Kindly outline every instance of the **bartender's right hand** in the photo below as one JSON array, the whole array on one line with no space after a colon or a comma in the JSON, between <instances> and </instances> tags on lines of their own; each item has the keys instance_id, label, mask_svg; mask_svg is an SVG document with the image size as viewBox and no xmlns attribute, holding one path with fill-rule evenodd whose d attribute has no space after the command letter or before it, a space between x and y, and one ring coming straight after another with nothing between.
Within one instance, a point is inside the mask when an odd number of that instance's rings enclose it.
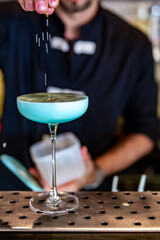
<instances>
[{"instance_id":1,"label":"bartender's right hand","mask_svg":"<svg viewBox=\"0 0 160 240\"><path fill-rule=\"evenodd\" d=\"M35 11L40 14L42 14L51 15L54 11L57 6L58 6L59 2L59 0L18 0L22 8L26 11Z\"/></svg>"}]
</instances>

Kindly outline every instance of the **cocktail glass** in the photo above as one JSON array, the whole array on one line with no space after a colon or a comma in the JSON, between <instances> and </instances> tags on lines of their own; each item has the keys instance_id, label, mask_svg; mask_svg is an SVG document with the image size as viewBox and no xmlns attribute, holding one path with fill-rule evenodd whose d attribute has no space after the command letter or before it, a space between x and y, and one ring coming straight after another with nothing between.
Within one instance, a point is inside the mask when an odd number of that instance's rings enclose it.
<instances>
[{"instance_id":1,"label":"cocktail glass","mask_svg":"<svg viewBox=\"0 0 160 240\"><path fill-rule=\"evenodd\" d=\"M52 145L52 184L51 191L47 192L37 193L30 201L30 206L32 210L54 215L64 214L69 211L74 210L78 207L79 203L78 199L75 195L64 192L59 192L59 194L57 190L56 177L56 137L58 124L68 122L78 118L83 115L86 111L88 107L88 97L82 94L70 93L35 93L31 94L22 95L17 98L17 106L20 113L25 117L33 121L48 124L50 132Z\"/></svg>"}]
</instances>

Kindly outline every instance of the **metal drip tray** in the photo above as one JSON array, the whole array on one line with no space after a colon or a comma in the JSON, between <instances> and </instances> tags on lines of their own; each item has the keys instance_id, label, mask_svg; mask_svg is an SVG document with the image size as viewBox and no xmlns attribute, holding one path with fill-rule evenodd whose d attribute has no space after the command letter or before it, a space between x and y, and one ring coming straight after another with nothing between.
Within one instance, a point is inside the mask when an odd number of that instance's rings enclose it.
<instances>
[{"instance_id":1,"label":"metal drip tray","mask_svg":"<svg viewBox=\"0 0 160 240\"><path fill-rule=\"evenodd\" d=\"M146 192L142 193L134 192L120 192L116 193L100 192L79 192L74 194L79 198L80 205L76 212L72 211L65 215L53 216L44 215L39 212L36 213L31 210L29 206L29 199L36 193L32 192L0 192L0 232L69 232L77 232L81 233L90 232L94 233L98 232L105 233L114 233L119 232L123 233L128 232L139 232L143 233L148 232L160 232L160 192Z\"/></svg>"}]
</instances>

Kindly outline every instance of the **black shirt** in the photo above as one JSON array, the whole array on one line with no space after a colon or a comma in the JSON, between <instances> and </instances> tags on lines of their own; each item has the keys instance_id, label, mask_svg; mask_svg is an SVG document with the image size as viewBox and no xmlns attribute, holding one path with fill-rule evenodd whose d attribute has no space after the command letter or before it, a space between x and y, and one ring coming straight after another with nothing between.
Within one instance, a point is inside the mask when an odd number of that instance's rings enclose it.
<instances>
[{"instance_id":1,"label":"black shirt","mask_svg":"<svg viewBox=\"0 0 160 240\"><path fill-rule=\"evenodd\" d=\"M6 89L4 110L2 122L2 130L0 140L1 151L16 157L28 167L32 165L29 154L29 146L40 139L43 133L48 133L48 129L46 125L32 122L21 116L16 107L16 97L26 93L46 91L44 80L44 73L47 72L48 76L48 85L51 86L81 91L85 92L89 97L89 106L88 110L83 117L72 122L59 125L59 132L72 131L78 136L82 144L87 146L93 158L95 158L106 151L110 148L114 136L117 119L123 115L125 119L125 129L126 133L144 133L156 142L157 128L156 108L157 102L157 88L153 74L153 63L151 45L146 36L116 16L105 10L100 9L94 19L86 25L81 28L81 34L80 38L70 43L70 51L64 52L55 48L50 48L47 55L45 51L45 47L38 48L35 41L36 33L41 34L46 28L45 21L45 17L34 13L24 12L16 3L0 5L0 67L4 73ZM63 39L64 25L55 14L49 17L50 25L50 31L53 37L59 37ZM96 47L94 55L85 53L78 54L74 49L75 44L80 40L84 43L87 41L94 43ZM2 149L3 142L7 142L7 148Z\"/></svg>"}]
</instances>

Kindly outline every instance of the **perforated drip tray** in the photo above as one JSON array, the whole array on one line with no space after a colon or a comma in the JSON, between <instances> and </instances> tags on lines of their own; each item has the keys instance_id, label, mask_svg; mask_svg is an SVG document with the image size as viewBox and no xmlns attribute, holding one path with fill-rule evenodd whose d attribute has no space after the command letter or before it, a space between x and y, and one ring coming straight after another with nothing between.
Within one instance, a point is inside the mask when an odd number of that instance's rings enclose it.
<instances>
[{"instance_id":1,"label":"perforated drip tray","mask_svg":"<svg viewBox=\"0 0 160 240\"><path fill-rule=\"evenodd\" d=\"M29 206L29 199L36 193L32 192L0 192L0 232L8 231L12 232L16 231L29 232L160 232L160 192L146 192L142 193L132 192L120 192L116 193L100 192L79 192L74 194L79 198L80 203L79 208L75 211L70 211L67 215L53 216L44 215L40 212L34 213Z\"/></svg>"}]
</instances>

